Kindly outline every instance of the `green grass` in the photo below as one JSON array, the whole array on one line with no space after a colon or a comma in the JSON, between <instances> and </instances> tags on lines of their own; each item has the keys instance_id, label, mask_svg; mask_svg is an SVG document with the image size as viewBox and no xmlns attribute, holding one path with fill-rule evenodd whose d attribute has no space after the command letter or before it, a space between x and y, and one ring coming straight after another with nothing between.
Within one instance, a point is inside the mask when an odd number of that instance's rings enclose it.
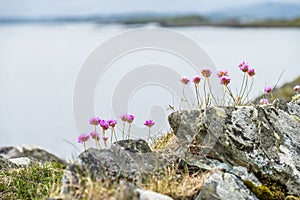
<instances>
[{"instance_id":1,"label":"green grass","mask_svg":"<svg viewBox=\"0 0 300 200\"><path fill-rule=\"evenodd\" d=\"M14 169L5 169L0 171L0 199L45 199L49 198L50 194L55 191L60 189L61 184L62 180L63 170L65 166L60 164L54 163L46 163L42 164L31 164L27 167Z\"/></svg>"}]
</instances>

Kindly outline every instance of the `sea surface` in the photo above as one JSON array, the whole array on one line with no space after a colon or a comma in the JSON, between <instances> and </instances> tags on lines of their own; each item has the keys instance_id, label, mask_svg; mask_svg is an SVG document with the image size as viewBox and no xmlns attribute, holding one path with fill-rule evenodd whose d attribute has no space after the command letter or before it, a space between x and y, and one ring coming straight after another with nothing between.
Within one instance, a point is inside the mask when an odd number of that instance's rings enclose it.
<instances>
[{"instance_id":1,"label":"sea surface","mask_svg":"<svg viewBox=\"0 0 300 200\"><path fill-rule=\"evenodd\" d=\"M0 25L0 146L33 144L41 147L64 158L71 158L82 151L82 146L77 143L78 130L74 119L73 102L73 92L78 74L83 64L93 50L104 42L123 32L138 27L131 27L120 25L79 24L14 24ZM228 70L232 79L231 87L234 92L241 86L242 74L238 69L238 63L245 60L256 70L256 75L253 90L249 97L253 98L261 94L266 85L274 86L283 72L279 85L292 80L300 75L300 29L292 28L228 28L206 27L181 27L172 29L190 38L203 47L218 68ZM109 70L99 79L95 96L95 112L104 118L117 117L111 110L111 99L114 86L135 66L141 66L148 63L157 63L166 66L174 66L174 70L183 75L193 76L194 71L186 63L176 57L161 52L147 51L133 53L124 57L113 64ZM143 121L160 113L165 117L165 122L157 122L158 128L153 127L152 131L154 135L170 129L167 124L168 105L179 104L174 102L174 98L164 92L164 87L158 84L139 86L130 92L130 99L125 99L119 101L128 101L128 111L137 115L133 125L138 127L137 131L132 130L132 138L140 137L146 138L147 130L143 125ZM120 138L121 128L117 127L117 132Z\"/></svg>"}]
</instances>

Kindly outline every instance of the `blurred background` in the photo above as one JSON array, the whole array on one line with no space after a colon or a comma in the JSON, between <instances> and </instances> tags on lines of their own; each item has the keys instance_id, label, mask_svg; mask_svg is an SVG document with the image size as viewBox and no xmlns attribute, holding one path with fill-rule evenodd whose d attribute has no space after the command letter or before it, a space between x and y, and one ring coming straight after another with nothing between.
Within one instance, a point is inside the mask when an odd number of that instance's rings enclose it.
<instances>
[{"instance_id":1,"label":"blurred background","mask_svg":"<svg viewBox=\"0 0 300 200\"><path fill-rule=\"evenodd\" d=\"M108 1L100 0L28 0L24 1L12 0L0 0L0 146L31 144L37 145L64 158L69 158L83 150L76 140L78 134L74 123L72 103L72 97L76 78L83 63L92 51L103 42L120 33L138 27L166 27L188 36L204 48L219 69L227 69L232 77L232 90L238 89L241 83L242 75L237 68L238 63L244 60L248 62L250 66L255 68L257 73L253 91L250 97L253 99L260 95L266 85L274 86L278 82L279 87L288 82L299 83L300 69L300 0L246 0L242 1L232 0L185 0L112 0ZM121 63L115 63L115 69L131 65L137 61L141 61L145 63L155 60L157 56L155 52L146 52L130 56ZM102 112L107 106L100 103L103 96L103 91L98 91L95 98L99 103L96 107L98 113L105 118L112 117L110 113ZM142 113L145 108L145 116L140 116L139 124L150 115L145 104L144 108L135 111ZM181 61L166 56L170 65L178 66L183 65ZM143 101L144 95L138 95L134 101ZM291 90L289 86L288 91L280 94L291 95ZM164 104L167 109L168 103L169 99ZM185 75L193 76L192 72Z\"/></svg>"}]
</instances>

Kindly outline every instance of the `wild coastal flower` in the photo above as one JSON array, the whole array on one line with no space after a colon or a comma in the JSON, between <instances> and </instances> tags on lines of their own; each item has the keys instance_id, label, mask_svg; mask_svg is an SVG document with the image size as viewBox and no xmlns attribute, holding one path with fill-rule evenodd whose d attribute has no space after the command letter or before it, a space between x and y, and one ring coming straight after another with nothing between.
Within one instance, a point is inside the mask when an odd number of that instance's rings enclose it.
<instances>
[{"instance_id":1,"label":"wild coastal flower","mask_svg":"<svg viewBox=\"0 0 300 200\"><path fill-rule=\"evenodd\" d=\"M131 114L129 115L127 115L127 123L129 124L128 131L128 140L130 138L131 124L134 120L135 118L135 116Z\"/></svg>"},{"instance_id":2,"label":"wild coastal flower","mask_svg":"<svg viewBox=\"0 0 300 200\"><path fill-rule=\"evenodd\" d=\"M248 70L248 74L251 78L252 77L255 75L255 70L253 68Z\"/></svg>"},{"instance_id":3,"label":"wild coastal flower","mask_svg":"<svg viewBox=\"0 0 300 200\"><path fill-rule=\"evenodd\" d=\"M246 73L247 72L248 72L249 67L247 63L244 61L240 63L239 66L240 70Z\"/></svg>"},{"instance_id":4,"label":"wild coastal flower","mask_svg":"<svg viewBox=\"0 0 300 200\"><path fill-rule=\"evenodd\" d=\"M107 147L107 143L108 137L107 136L103 136L103 139L104 143L106 149Z\"/></svg>"},{"instance_id":5,"label":"wild coastal flower","mask_svg":"<svg viewBox=\"0 0 300 200\"><path fill-rule=\"evenodd\" d=\"M151 127L156 123L152 120L146 120L144 124L144 125L148 127L148 141L150 140L150 136L151 130L150 132Z\"/></svg>"},{"instance_id":6,"label":"wild coastal flower","mask_svg":"<svg viewBox=\"0 0 300 200\"><path fill-rule=\"evenodd\" d=\"M124 114L120 116L120 119L124 122L126 122L128 117L127 114Z\"/></svg>"},{"instance_id":7,"label":"wild coastal flower","mask_svg":"<svg viewBox=\"0 0 300 200\"><path fill-rule=\"evenodd\" d=\"M108 119L110 120L107 120L107 124L108 122L109 126L114 127L115 127L115 126L117 123L117 121L112 119Z\"/></svg>"},{"instance_id":8,"label":"wild coastal flower","mask_svg":"<svg viewBox=\"0 0 300 200\"><path fill-rule=\"evenodd\" d=\"M146 120L144 124L146 126L150 128L156 123L152 120Z\"/></svg>"},{"instance_id":9,"label":"wild coastal flower","mask_svg":"<svg viewBox=\"0 0 300 200\"><path fill-rule=\"evenodd\" d=\"M100 145L99 140L100 142L100 137L98 133L94 131L90 133L90 137L95 140L96 147L100 149L101 148Z\"/></svg>"},{"instance_id":10,"label":"wild coastal flower","mask_svg":"<svg viewBox=\"0 0 300 200\"><path fill-rule=\"evenodd\" d=\"M90 135L88 134L83 133L85 134L80 134L78 137L78 142L82 144L84 144L84 150L86 150L86 142L90 139Z\"/></svg>"},{"instance_id":11,"label":"wild coastal flower","mask_svg":"<svg viewBox=\"0 0 300 200\"><path fill-rule=\"evenodd\" d=\"M193 83L195 84L199 84L201 80L201 77L199 76L194 76L193 79Z\"/></svg>"},{"instance_id":12,"label":"wild coastal flower","mask_svg":"<svg viewBox=\"0 0 300 200\"><path fill-rule=\"evenodd\" d=\"M127 121L128 115L126 114L124 114L120 116L121 121L123 122L122 133L122 140L126 139L124 137L125 128L125 124Z\"/></svg>"},{"instance_id":13,"label":"wild coastal flower","mask_svg":"<svg viewBox=\"0 0 300 200\"><path fill-rule=\"evenodd\" d=\"M98 133L94 131L90 133L90 137L95 140L98 141L100 140L100 137Z\"/></svg>"},{"instance_id":14,"label":"wild coastal flower","mask_svg":"<svg viewBox=\"0 0 300 200\"><path fill-rule=\"evenodd\" d=\"M100 120L98 117L92 117L91 119L90 117L89 123L92 125L98 125Z\"/></svg>"},{"instance_id":15,"label":"wild coastal flower","mask_svg":"<svg viewBox=\"0 0 300 200\"><path fill-rule=\"evenodd\" d=\"M260 104L265 105L265 104L269 104L269 100L264 98L262 99L260 99Z\"/></svg>"},{"instance_id":16,"label":"wild coastal flower","mask_svg":"<svg viewBox=\"0 0 300 200\"><path fill-rule=\"evenodd\" d=\"M228 72L225 70L219 70L217 74L218 77L220 78L224 76L228 76Z\"/></svg>"},{"instance_id":17,"label":"wild coastal flower","mask_svg":"<svg viewBox=\"0 0 300 200\"><path fill-rule=\"evenodd\" d=\"M204 76L202 77L209 78L210 77L212 73L210 69L202 69L201 74Z\"/></svg>"},{"instance_id":18,"label":"wild coastal flower","mask_svg":"<svg viewBox=\"0 0 300 200\"><path fill-rule=\"evenodd\" d=\"M222 85L226 86L230 83L231 79L231 78L227 76L224 76L220 78L221 82Z\"/></svg>"},{"instance_id":19,"label":"wild coastal flower","mask_svg":"<svg viewBox=\"0 0 300 200\"><path fill-rule=\"evenodd\" d=\"M295 85L293 88L293 89L297 94L300 89L300 85Z\"/></svg>"},{"instance_id":20,"label":"wild coastal flower","mask_svg":"<svg viewBox=\"0 0 300 200\"><path fill-rule=\"evenodd\" d=\"M103 130L107 130L109 127L109 125L107 121L105 120L100 120L99 124L102 128Z\"/></svg>"},{"instance_id":21,"label":"wild coastal flower","mask_svg":"<svg viewBox=\"0 0 300 200\"><path fill-rule=\"evenodd\" d=\"M127 115L127 120L125 120L129 123L132 123L134 121L135 117L134 115L130 114L131 115Z\"/></svg>"},{"instance_id":22,"label":"wild coastal flower","mask_svg":"<svg viewBox=\"0 0 300 200\"><path fill-rule=\"evenodd\" d=\"M117 135L116 137L115 129L114 128L117 123L117 121L112 119L110 119L107 121L109 125L111 128L111 145L112 143L113 134L115 137L115 141L117 141Z\"/></svg>"},{"instance_id":23,"label":"wild coastal flower","mask_svg":"<svg viewBox=\"0 0 300 200\"><path fill-rule=\"evenodd\" d=\"M265 92L267 93L271 93L272 92L272 88L270 86L266 86L264 89Z\"/></svg>"},{"instance_id":24,"label":"wild coastal flower","mask_svg":"<svg viewBox=\"0 0 300 200\"><path fill-rule=\"evenodd\" d=\"M184 77L181 77L180 81L184 84L187 85L190 81L188 77L186 76L182 76Z\"/></svg>"}]
</instances>

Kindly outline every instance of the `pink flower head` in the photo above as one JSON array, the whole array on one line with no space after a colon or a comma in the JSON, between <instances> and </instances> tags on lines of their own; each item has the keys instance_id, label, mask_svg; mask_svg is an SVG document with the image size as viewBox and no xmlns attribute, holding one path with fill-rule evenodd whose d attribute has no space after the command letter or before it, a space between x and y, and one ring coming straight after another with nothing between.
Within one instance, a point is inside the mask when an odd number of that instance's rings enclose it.
<instances>
[{"instance_id":1,"label":"pink flower head","mask_svg":"<svg viewBox=\"0 0 300 200\"><path fill-rule=\"evenodd\" d=\"M107 130L109 128L109 124L106 122L108 121L102 120L101 119L99 123L103 130Z\"/></svg>"},{"instance_id":2,"label":"pink flower head","mask_svg":"<svg viewBox=\"0 0 300 200\"><path fill-rule=\"evenodd\" d=\"M83 143L87 142L90 138L90 135L88 134L80 134L78 137L78 141L79 143Z\"/></svg>"},{"instance_id":3,"label":"pink flower head","mask_svg":"<svg viewBox=\"0 0 300 200\"><path fill-rule=\"evenodd\" d=\"M98 133L94 131L90 133L90 137L95 140L98 141L100 140L100 137Z\"/></svg>"},{"instance_id":4,"label":"pink flower head","mask_svg":"<svg viewBox=\"0 0 300 200\"><path fill-rule=\"evenodd\" d=\"M152 120L146 120L144 124L146 126L150 128L151 127L156 123Z\"/></svg>"},{"instance_id":5,"label":"pink flower head","mask_svg":"<svg viewBox=\"0 0 300 200\"><path fill-rule=\"evenodd\" d=\"M248 70L248 74L251 78L252 77L255 75L255 70L253 68Z\"/></svg>"},{"instance_id":6,"label":"pink flower head","mask_svg":"<svg viewBox=\"0 0 300 200\"><path fill-rule=\"evenodd\" d=\"M108 136L103 136L104 143L105 142L108 140Z\"/></svg>"},{"instance_id":7,"label":"pink flower head","mask_svg":"<svg viewBox=\"0 0 300 200\"><path fill-rule=\"evenodd\" d=\"M266 86L264 89L264 90L266 93L270 93L272 90L273 89L269 86Z\"/></svg>"},{"instance_id":8,"label":"pink flower head","mask_svg":"<svg viewBox=\"0 0 300 200\"><path fill-rule=\"evenodd\" d=\"M300 90L300 85L295 85L293 89L296 93L297 92Z\"/></svg>"},{"instance_id":9,"label":"pink flower head","mask_svg":"<svg viewBox=\"0 0 300 200\"><path fill-rule=\"evenodd\" d=\"M187 84L190 82L189 78L185 76L184 76L182 77L181 77L180 81L184 84L186 85Z\"/></svg>"},{"instance_id":10,"label":"pink flower head","mask_svg":"<svg viewBox=\"0 0 300 200\"><path fill-rule=\"evenodd\" d=\"M231 79L231 78L227 76L224 76L220 78L221 82L221 84L226 86L230 83Z\"/></svg>"},{"instance_id":11,"label":"pink flower head","mask_svg":"<svg viewBox=\"0 0 300 200\"><path fill-rule=\"evenodd\" d=\"M239 68L243 67L242 66L246 65L246 63L247 62L243 61L239 64Z\"/></svg>"},{"instance_id":12,"label":"pink flower head","mask_svg":"<svg viewBox=\"0 0 300 200\"><path fill-rule=\"evenodd\" d=\"M135 116L131 114L129 115L127 115L127 120L125 120L129 123L132 123L135 118Z\"/></svg>"},{"instance_id":13,"label":"pink flower head","mask_svg":"<svg viewBox=\"0 0 300 200\"><path fill-rule=\"evenodd\" d=\"M89 123L92 125L98 125L100 120L99 117L92 117L91 119L90 117Z\"/></svg>"},{"instance_id":14,"label":"pink flower head","mask_svg":"<svg viewBox=\"0 0 300 200\"><path fill-rule=\"evenodd\" d=\"M246 73L247 71L248 73L249 66L247 64L243 65L241 68L240 66L240 70Z\"/></svg>"},{"instance_id":15,"label":"pink flower head","mask_svg":"<svg viewBox=\"0 0 300 200\"><path fill-rule=\"evenodd\" d=\"M118 121L111 119L107 121L109 125L109 126L114 127L116 127L114 126L118 123L116 122Z\"/></svg>"},{"instance_id":16,"label":"pink flower head","mask_svg":"<svg viewBox=\"0 0 300 200\"><path fill-rule=\"evenodd\" d=\"M203 76L203 77L207 78L211 76L212 73L210 69L203 69L201 72L201 73Z\"/></svg>"},{"instance_id":17,"label":"pink flower head","mask_svg":"<svg viewBox=\"0 0 300 200\"><path fill-rule=\"evenodd\" d=\"M193 79L194 84L199 84L201 80L201 77L199 76L194 76Z\"/></svg>"},{"instance_id":18,"label":"pink flower head","mask_svg":"<svg viewBox=\"0 0 300 200\"><path fill-rule=\"evenodd\" d=\"M260 104L266 105L264 104L269 104L269 100L267 99L263 99L265 98L261 99L260 100Z\"/></svg>"},{"instance_id":19,"label":"pink flower head","mask_svg":"<svg viewBox=\"0 0 300 200\"><path fill-rule=\"evenodd\" d=\"M124 114L120 116L121 120L125 122L126 120L127 122L128 115L126 114Z\"/></svg>"},{"instance_id":20,"label":"pink flower head","mask_svg":"<svg viewBox=\"0 0 300 200\"><path fill-rule=\"evenodd\" d=\"M220 78L224 76L228 76L228 72L225 70L219 70L217 74L218 77Z\"/></svg>"}]
</instances>

